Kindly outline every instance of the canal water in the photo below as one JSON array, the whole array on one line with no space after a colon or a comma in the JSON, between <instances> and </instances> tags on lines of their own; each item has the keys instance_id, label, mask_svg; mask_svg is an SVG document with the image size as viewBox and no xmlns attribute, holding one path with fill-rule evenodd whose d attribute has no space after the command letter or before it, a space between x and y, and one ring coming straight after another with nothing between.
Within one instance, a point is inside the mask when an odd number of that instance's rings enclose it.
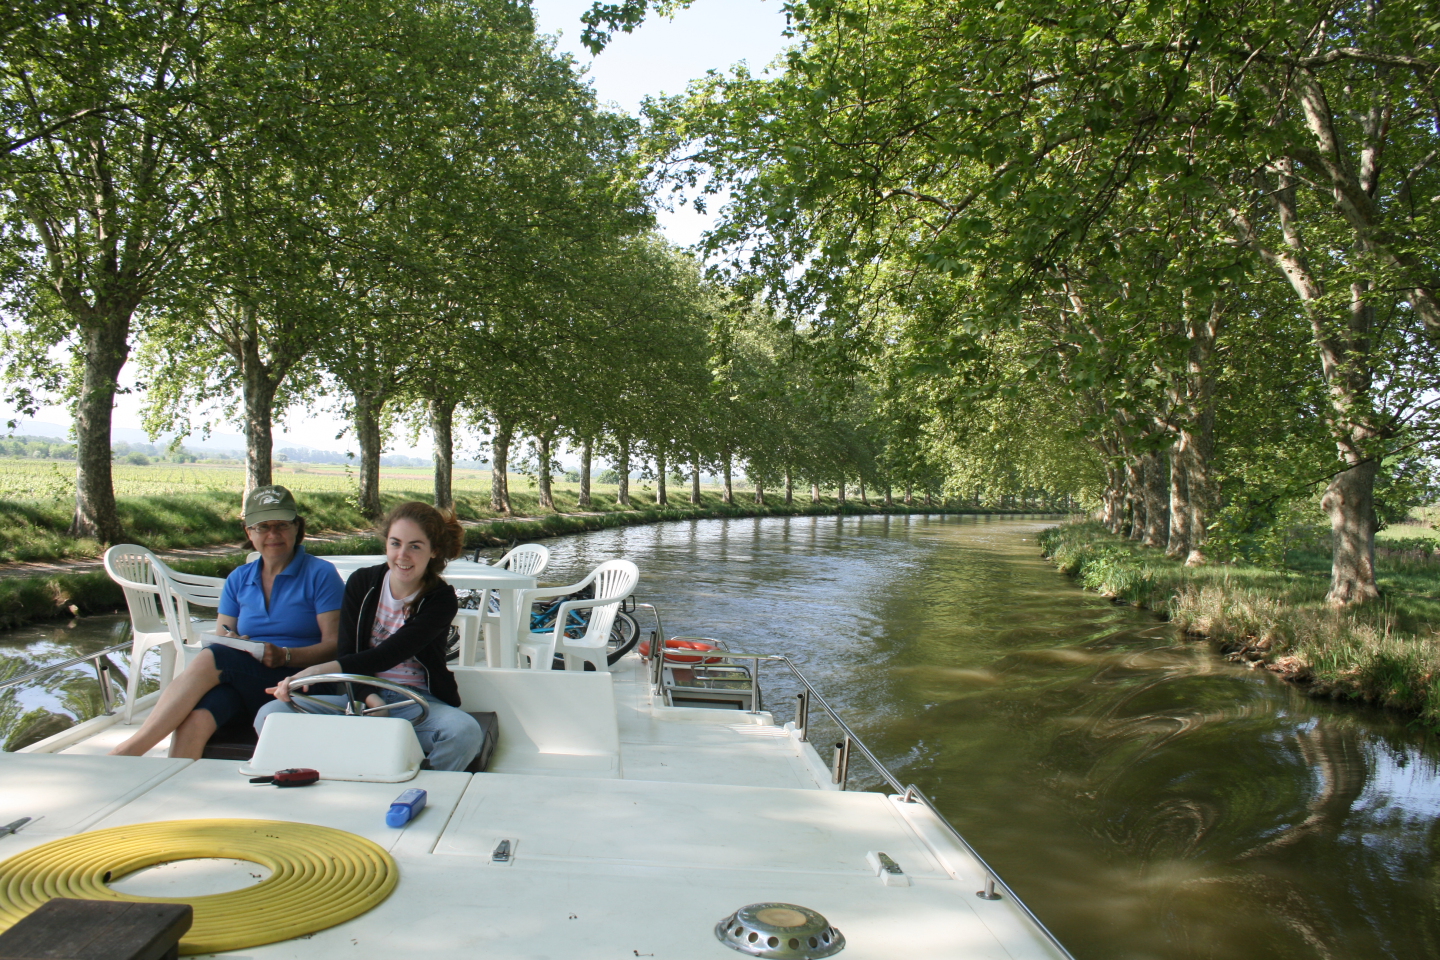
<instances>
[{"instance_id":1,"label":"canal water","mask_svg":"<svg viewBox=\"0 0 1440 960\"><path fill-rule=\"evenodd\" d=\"M547 580L576 579L604 558L627 556L642 567L641 598L661 608L666 633L723 637L736 649L788 653L903 782L919 784L1080 960L1440 957L1437 744L1432 737L1383 712L1313 700L1265 673L1226 662L1204 643L1186 641L1152 615L1081 592L1038 555L1039 521L895 516L716 520L626 528L549 541L554 556ZM114 643L119 618L94 618L79 625L0 634L0 671ZM793 688L777 673L765 687L767 706L783 721L793 715ZM61 713L79 696L84 673L35 695ZM857 756L851 786L879 788L880 781Z\"/></svg>"}]
</instances>

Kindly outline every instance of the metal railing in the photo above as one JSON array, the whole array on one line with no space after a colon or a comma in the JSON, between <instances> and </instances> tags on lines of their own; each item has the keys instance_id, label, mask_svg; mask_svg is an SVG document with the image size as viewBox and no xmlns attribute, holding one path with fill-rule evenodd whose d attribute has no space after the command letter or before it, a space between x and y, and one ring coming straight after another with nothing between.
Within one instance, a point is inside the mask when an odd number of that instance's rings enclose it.
<instances>
[{"instance_id":1,"label":"metal railing","mask_svg":"<svg viewBox=\"0 0 1440 960\"><path fill-rule=\"evenodd\" d=\"M723 659L751 661L754 665L754 679L758 688L761 665L768 662L783 664L804 688L797 696L795 725L800 741L808 741L811 704L818 705L840 730L844 738L835 744L831 769L832 781L841 791L848 787L851 750L858 750L904 803L922 803L979 865L985 876L983 889L975 892L978 898L995 901L1006 895L1018 906L1047 940L1066 958L1074 957L1024 902L915 784L904 785L866 745L787 656L778 654L751 654L718 649L703 656ZM663 665L666 649L652 640L651 654L654 694L663 697ZM696 657L695 650L674 650L676 656ZM658 611L655 616L659 627Z\"/></svg>"},{"instance_id":2,"label":"metal railing","mask_svg":"<svg viewBox=\"0 0 1440 960\"><path fill-rule=\"evenodd\" d=\"M107 659L109 654L129 650L132 644L127 642L109 647L91 654L76 657L0 682L0 690L18 686L47 675L89 661L93 665L100 690L105 715L114 715L114 693L112 687L111 666Z\"/></svg>"}]
</instances>

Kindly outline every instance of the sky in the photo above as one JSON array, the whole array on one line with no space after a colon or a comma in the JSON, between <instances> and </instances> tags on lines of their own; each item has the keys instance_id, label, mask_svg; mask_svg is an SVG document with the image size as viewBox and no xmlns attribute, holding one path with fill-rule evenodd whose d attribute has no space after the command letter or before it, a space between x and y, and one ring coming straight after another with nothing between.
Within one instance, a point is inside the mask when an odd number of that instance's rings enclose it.
<instances>
[{"instance_id":1,"label":"sky","mask_svg":"<svg viewBox=\"0 0 1440 960\"><path fill-rule=\"evenodd\" d=\"M558 50L569 53L584 71L601 104L636 115L645 96L683 93L691 80L703 77L708 70L724 70L743 60L757 73L786 47L785 19L778 0L696 0L693 7L677 12L673 18L651 17L632 34L619 34L601 54L593 58L580 42L582 13L590 7L593 0L532 0L539 31L557 37ZM325 409L293 410L276 429L275 448L301 446L339 451L358 450L352 438L335 439L344 425ZM658 212L659 226L671 241L685 246L694 243L711 220L687 209ZM113 425L123 428L140 428L141 397L135 392L118 395ZM431 449L424 435L413 446L406 436L396 436L385 452L428 457ZM71 419L63 407L44 407L34 420L68 427ZM121 375L121 387L133 387L134 369L128 365ZM237 425L224 423L213 426L216 434L238 434ZM0 424L16 415L0 405Z\"/></svg>"}]
</instances>

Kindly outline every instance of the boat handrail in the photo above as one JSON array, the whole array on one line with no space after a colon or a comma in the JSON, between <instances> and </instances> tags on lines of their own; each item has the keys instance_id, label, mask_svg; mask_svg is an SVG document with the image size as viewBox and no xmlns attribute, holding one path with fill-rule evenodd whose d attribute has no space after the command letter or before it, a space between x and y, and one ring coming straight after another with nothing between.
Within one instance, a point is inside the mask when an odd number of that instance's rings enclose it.
<instances>
[{"instance_id":1,"label":"boat handrail","mask_svg":"<svg viewBox=\"0 0 1440 960\"><path fill-rule=\"evenodd\" d=\"M675 649L673 656L690 658L699 656L724 660L749 660L755 663L755 681L758 685L760 665L766 662L782 663L805 688L797 697L796 729L802 741L808 740L808 717L811 700L817 703L842 732L845 737L836 747L832 779L841 791L847 789L850 748L857 748L904 803L922 803L975 860L985 875L985 887L976 893L981 899L996 900L1002 897L997 887L1017 905L1049 942L1068 960L1074 960L1073 955L939 810L926 794L915 784L904 786L855 733L788 657L782 654L756 654L717 649L713 652L688 649ZM663 695L663 662L670 651L662 645L651 645L660 652L653 656L656 695ZM712 638L686 637L681 639L717 642Z\"/></svg>"},{"instance_id":2,"label":"boat handrail","mask_svg":"<svg viewBox=\"0 0 1440 960\"><path fill-rule=\"evenodd\" d=\"M656 628L652 631L650 644L653 651L657 646L663 648L665 640L665 635L659 612L655 605L648 603L635 603L635 609L646 609L650 611L655 620ZM663 684L663 662L660 656L651 656L652 663L651 680L654 689L658 694Z\"/></svg>"},{"instance_id":3,"label":"boat handrail","mask_svg":"<svg viewBox=\"0 0 1440 960\"><path fill-rule=\"evenodd\" d=\"M93 664L100 689L105 715L112 715L114 711L114 698L110 673L110 667L107 658L109 654L129 650L132 644L126 642L109 647L93 653L79 656L41 668L0 682L0 690L20 685L49 674L87 661Z\"/></svg>"}]
</instances>

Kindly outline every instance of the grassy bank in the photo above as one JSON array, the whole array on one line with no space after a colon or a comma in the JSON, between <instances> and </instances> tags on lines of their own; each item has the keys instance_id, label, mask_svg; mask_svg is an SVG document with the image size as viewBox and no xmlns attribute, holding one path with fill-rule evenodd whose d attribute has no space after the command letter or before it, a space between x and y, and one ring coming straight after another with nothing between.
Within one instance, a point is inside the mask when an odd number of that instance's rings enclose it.
<instances>
[{"instance_id":1,"label":"grassy bank","mask_svg":"<svg viewBox=\"0 0 1440 960\"><path fill-rule=\"evenodd\" d=\"M1429 540L1389 540L1377 548L1377 577L1383 600L1354 610L1334 611L1323 601L1329 585L1329 557L1317 550L1292 552L1283 570L1229 563L1188 568L1158 551L1112 535L1096 522L1068 523L1044 532L1039 539L1045 554L1087 588L1162 613L1191 633L1213 639L1233 658L1267 668L1322 695L1370 702L1417 714L1428 725L1440 727L1440 563Z\"/></svg>"},{"instance_id":2,"label":"grassy bank","mask_svg":"<svg viewBox=\"0 0 1440 960\"><path fill-rule=\"evenodd\" d=\"M835 515L838 507L832 502L766 506L747 504L724 505L715 498L699 506L684 505L580 514L551 514L533 519L499 519L466 528L466 548L504 548L517 543L608 528L676 520L739 517ZM0 629L9 629L34 621L115 611L124 607L123 593L103 571L0 579ZM315 555L377 554L382 551L381 541L373 535L359 534L353 537L324 543L307 542L307 550ZM966 508L862 506L848 502L842 511L847 514L972 514L993 512ZM243 560L242 554L231 557L178 561L171 565L180 571L211 576L225 576Z\"/></svg>"},{"instance_id":3,"label":"grassy bank","mask_svg":"<svg viewBox=\"0 0 1440 960\"><path fill-rule=\"evenodd\" d=\"M238 541L243 469L239 466L154 464L150 466L114 465L118 512L127 540L158 550L205 546ZM73 466L64 473L56 463L0 460L0 562L92 558L104 552L98 541L69 537L74 501ZM273 480L294 490L311 530L361 530L369 525L354 503L355 483L353 472L337 465L290 465L277 468ZM497 518L489 506L490 471L457 470L453 483L457 514L466 521ZM384 468L380 479L383 506L414 499L429 501L433 495L431 472L418 468ZM510 480L513 513L524 516L542 514L533 478L512 474ZM626 510L616 502L617 486L595 484L589 511L608 512ZM554 484L555 513L577 512L578 484L562 482ZM653 500L653 490L645 484L632 484L633 501ZM701 490L705 506L720 505L718 488Z\"/></svg>"}]
</instances>

